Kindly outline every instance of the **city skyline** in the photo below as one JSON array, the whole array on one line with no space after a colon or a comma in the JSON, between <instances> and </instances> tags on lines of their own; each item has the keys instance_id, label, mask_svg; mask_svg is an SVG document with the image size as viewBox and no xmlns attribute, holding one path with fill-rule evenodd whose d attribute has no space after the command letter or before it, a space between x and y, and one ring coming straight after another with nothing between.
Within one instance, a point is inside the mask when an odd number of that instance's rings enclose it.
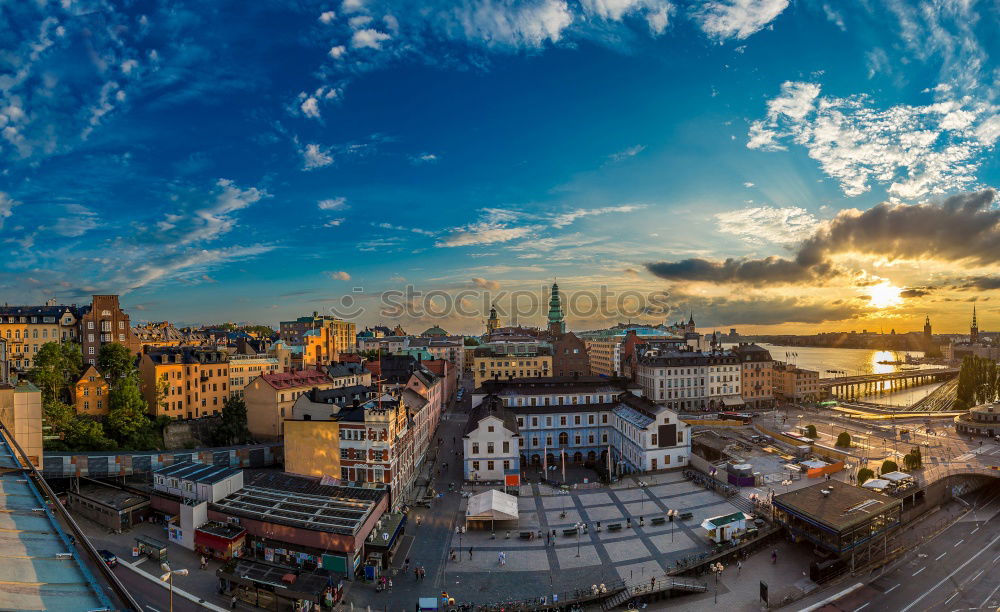
<instances>
[{"instance_id":1,"label":"city skyline","mask_svg":"<svg viewBox=\"0 0 1000 612\"><path fill-rule=\"evenodd\" d=\"M824 1L724 0L696 3L655 0L430 3L417 10L400 3L348 0L279 6L137 4L124 11L102 2L11 5L0 18L9 51L0 61L0 233L7 256L0 270L0 298L12 304L88 302L90 293L118 293L134 321L168 319L182 325L234 320L272 324L310 312L344 312L344 296L365 309L358 326L397 322L374 309L389 290L466 296L477 316L399 317L408 332L438 324L453 333L479 333L494 296L520 291L539 294L539 311L518 321L543 325L547 287L556 277L567 302L578 294L661 296L655 307L634 315L566 316L570 330L593 329L629 319L652 323L696 317L699 328L765 333L876 330L919 331L927 314L940 334L967 332L974 299L986 331L999 314L991 299L1000 282L994 271L1000 243L996 143L1000 135L995 62L987 43L1000 18L998 6L972 2L908 3L847 7Z\"/></svg>"}]
</instances>

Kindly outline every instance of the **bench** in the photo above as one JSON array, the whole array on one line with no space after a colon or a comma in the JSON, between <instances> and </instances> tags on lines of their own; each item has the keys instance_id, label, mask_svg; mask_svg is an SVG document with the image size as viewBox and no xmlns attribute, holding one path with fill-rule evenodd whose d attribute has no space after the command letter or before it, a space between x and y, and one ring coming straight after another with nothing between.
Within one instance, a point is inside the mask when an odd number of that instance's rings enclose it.
<instances>
[{"instance_id":1,"label":"bench","mask_svg":"<svg viewBox=\"0 0 1000 612\"><path fill-rule=\"evenodd\" d=\"M534 532L528 531L522 531L519 535L520 539L530 540L533 536Z\"/></svg>"},{"instance_id":2,"label":"bench","mask_svg":"<svg viewBox=\"0 0 1000 612\"><path fill-rule=\"evenodd\" d=\"M566 528L568 529L563 529L562 532L564 536L569 536L576 535L578 531L577 528Z\"/></svg>"},{"instance_id":3,"label":"bench","mask_svg":"<svg viewBox=\"0 0 1000 612\"><path fill-rule=\"evenodd\" d=\"M679 520L684 521L682 520L687 520L693 518L693 513L691 512L683 512L679 514Z\"/></svg>"},{"instance_id":4,"label":"bench","mask_svg":"<svg viewBox=\"0 0 1000 612\"><path fill-rule=\"evenodd\" d=\"M622 529L622 524L620 523L613 523L608 525L608 527L607 527L609 531L617 531Z\"/></svg>"},{"instance_id":5,"label":"bench","mask_svg":"<svg viewBox=\"0 0 1000 612\"><path fill-rule=\"evenodd\" d=\"M654 517L651 521L652 526L653 525L661 525L665 523L667 518L663 517Z\"/></svg>"}]
</instances>

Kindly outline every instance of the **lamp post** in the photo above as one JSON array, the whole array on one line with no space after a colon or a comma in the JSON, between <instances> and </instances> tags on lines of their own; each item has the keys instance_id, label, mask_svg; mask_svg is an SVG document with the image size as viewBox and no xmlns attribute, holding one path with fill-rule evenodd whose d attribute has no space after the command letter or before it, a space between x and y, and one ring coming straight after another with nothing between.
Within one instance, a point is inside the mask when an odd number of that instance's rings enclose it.
<instances>
[{"instance_id":1,"label":"lamp post","mask_svg":"<svg viewBox=\"0 0 1000 612\"><path fill-rule=\"evenodd\" d=\"M671 525L671 541L674 542L674 522L679 513L676 509L668 509L667 514L668 519Z\"/></svg>"},{"instance_id":2,"label":"lamp post","mask_svg":"<svg viewBox=\"0 0 1000 612\"><path fill-rule=\"evenodd\" d=\"M580 557L580 531L586 527L585 523L579 522L574 526L576 527L577 543L577 548L576 557Z\"/></svg>"},{"instance_id":3,"label":"lamp post","mask_svg":"<svg viewBox=\"0 0 1000 612\"><path fill-rule=\"evenodd\" d=\"M717 605L718 586L719 582L719 576L724 569L724 567L720 561L709 566L711 570L715 576L715 595L714 600Z\"/></svg>"},{"instance_id":4,"label":"lamp post","mask_svg":"<svg viewBox=\"0 0 1000 612\"><path fill-rule=\"evenodd\" d=\"M186 569L171 570L169 564L165 562L161 564L161 568L165 573L160 578L160 580L169 583L169 611L172 612L173 608L172 581L174 575L183 576L188 575L188 570Z\"/></svg>"}]
</instances>

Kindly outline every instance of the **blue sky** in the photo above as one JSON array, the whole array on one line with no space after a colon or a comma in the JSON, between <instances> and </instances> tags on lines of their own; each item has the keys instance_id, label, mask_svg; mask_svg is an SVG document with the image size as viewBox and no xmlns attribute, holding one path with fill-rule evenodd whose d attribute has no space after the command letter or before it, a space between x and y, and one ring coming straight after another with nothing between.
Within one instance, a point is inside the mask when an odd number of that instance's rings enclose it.
<instances>
[{"instance_id":1,"label":"blue sky","mask_svg":"<svg viewBox=\"0 0 1000 612\"><path fill-rule=\"evenodd\" d=\"M420 295L401 320L413 329L438 322L453 331L478 331L484 305L496 299L510 318L509 292L536 292L555 277L569 297L596 295L608 308L571 314L570 328L592 328L623 318L657 321L694 309L700 324L762 330L915 328L929 312L943 328L964 326L973 299L989 325L998 234L995 197L982 191L998 184L998 66L988 42L1000 38L997 3L968 0L835 2L818 0L556 0L423 2L64 2L0 2L0 249L0 290L8 303L82 302L90 292L118 292L136 320L276 322L312 310L356 314L361 325L386 320L383 292L410 287ZM441 305L454 298L466 307L437 319L425 313L427 291ZM933 229L979 228L969 241ZM542 312L521 311L521 322L539 322Z\"/></svg>"}]
</instances>

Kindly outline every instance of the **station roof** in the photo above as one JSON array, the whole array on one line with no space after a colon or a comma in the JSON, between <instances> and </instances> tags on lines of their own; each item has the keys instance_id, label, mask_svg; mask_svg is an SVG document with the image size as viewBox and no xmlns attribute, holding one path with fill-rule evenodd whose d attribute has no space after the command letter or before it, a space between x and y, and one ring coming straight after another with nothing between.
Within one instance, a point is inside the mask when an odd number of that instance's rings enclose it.
<instances>
[{"instance_id":1,"label":"station roof","mask_svg":"<svg viewBox=\"0 0 1000 612\"><path fill-rule=\"evenodd\" d=\"M80 561L57 522L45 505L38 490L19 465L12 450L0 434L0 600L4 609L21 610L77 610L110 609L110 603L91 573Z\"/></svg>"},{"instance_id":2,"label":"station roof","mask_svg":"<svg viewBox=\"0 0 1000 612\"><path fill-rule=\"evenodd\" d=\"M902 505L900 500L860 487L834 480L830 480L779 495L774 497L773 503L775 507L838 532L869 519L895 506Z\"/></svg>"},{"instance_id":3,"label":"station roof","mask_svg":"<svg viewBox=\"0 0 1000 612\"><path fill-rule=\"evenodd\" d=\"M239 473L240 469L186 461L185 461L155 470L154 474L177 478L181 480L192 481L203 484L214 484Z\"/></svg>"}]
</instances>

